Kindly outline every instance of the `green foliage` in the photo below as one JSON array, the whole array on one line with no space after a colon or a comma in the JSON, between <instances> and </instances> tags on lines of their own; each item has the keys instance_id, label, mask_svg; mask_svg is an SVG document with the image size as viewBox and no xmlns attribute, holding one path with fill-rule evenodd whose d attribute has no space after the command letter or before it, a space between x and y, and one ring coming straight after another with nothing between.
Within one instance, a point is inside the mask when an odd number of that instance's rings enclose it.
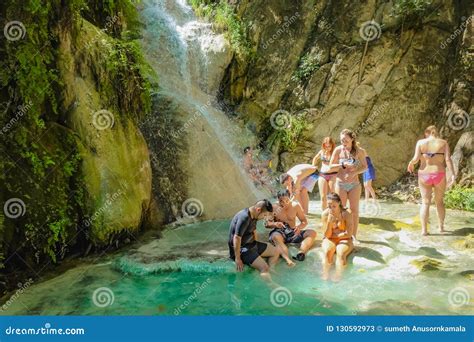
<instances>
[{"instance_id":1,"label":"green foliage","mask_svg":"<svg viewBox=\"0 0 474 342\"><path fill-rule=\"evenodd\" d=\"M104 82L105 86L104 90L107 98L111 106L118 106L122 111L135 115L137 119L141 119L144 113L148 113L151 108L151 87L149 82L145 75L151 72L141 53L139 44L135 41L128 41L114 40L114 41L106 60L106 74L109 79L108 82ZM107 88L110 83L113 88Z\"/></svg>"},{"instance_id":2,"label":"green foliage","mask_svg":"<svg viewBox=\"0 0 474 342\"><path fill-rule=\"evenodd\" d=\"M320 68L320 66L315 56L311 56L310 53L307 53L300 59L298 67L295 71L291 78L292 81L299 82L303 82L307 80L314 72Z\"/></svg>"},{"instance_id":3,"label":"green foliage","mask_svg":"<svg viewBox=\"0 0 474 342\"><path fill-rule=\"evenodd\" d=\"M403 23L416 24L420 22L429 9L431 4L431 0L395 0L392 10L392 15L401 17Z\"/></svg>"},{"instance_id":4,"label":"green foliage","mask_svg":"<svg viewBox=\"0 0 474 342\"><path fill-rule=\"evenodd\" d=\"M243 21L239 20L235 13L233 8L224 0L217 0L213 1L207 0L190 0L190 3L197 15L213 22L214 28L224 32L227 38L230 42L232 48L238 57L242 59L251 58L256 54L247 35L247 28Z\"/></svg>"},{"instance_id":5,"label":"green foliage","mask_svg":"<svg viewBox=\"0 0 474 342\"><path fill-rule=\"evenodd\" d=\"M474 189L460 186L459 185L455 185L446 192L444 198L445 204L447 208L465 210L470 211L474 211Z\"/></svg>"},{"instance_id":6,"label":"green foliage","mask_svg":"<svg viewBox=\"0 0 474 342\"><path fill-rule=\"evenodd\" d=\"M302 136L304 132L308 128L310 124L307 119L306 112L301 112L289 116L289 122L287 127L280 129L275 129L268 139L268 145L270 148L275 144L279 143L280 149L291 152L293 152L298 145L299 141Z\"/></svg>"},{"instance_id":7,"label":"green foliage","mask_svg":"<svg viewBox=\"0 0 474 342\"><path fill-rule=\"evenodd\" d=\"M16 41L6 41L0 48L0 58L2 65L0 72L0 86L7 91L0 93L0 103L9 102L8 109L0 111L0 124L13 123L7 132L0 135L0 149L10 157L0 159L3 198L21 198L26 203L26 214L21 218L14 220L6 218L1 226L0 237L4 242L0 251L0 268L3 256L8 258L13 251L29 262L51 261L55 262L62 257L69 246L74 245L78 224L85 209L85 198L81 159L76 141L70 130L64 127L65 112L62 106L62 89L58 63L59 32L70 31L72 39L71 45L75 48L82 37L76 34L80 32L81 14L86 13L92 15L91 20L99 24L107 24L99 20L109 18L114 25L101 31L109 36L112 48L95 51L93 63L89 61L87 65L101 69L103 75L95 74L102 100L126 115L133 115L138 118L150 110L150 87L146 75L149 71L140 51L138 43L132 40L134 24L138 17L131 0L86 1L82 0L61 1L57 0L26 0L19 5L19 0L7 0L3 5L7 19L21 21L26 29L25 37ZM28 103L28 109L19 116L17 108ZM120 20L111 20L114 16Z\"/></svg>"}]
</instances>

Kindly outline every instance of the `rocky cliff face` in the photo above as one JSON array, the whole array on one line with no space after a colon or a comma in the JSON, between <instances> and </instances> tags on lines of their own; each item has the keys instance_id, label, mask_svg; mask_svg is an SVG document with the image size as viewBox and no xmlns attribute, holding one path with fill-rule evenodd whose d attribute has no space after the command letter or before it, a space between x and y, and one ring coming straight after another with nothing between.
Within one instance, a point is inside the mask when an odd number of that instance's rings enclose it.
<instances>
[{"instance_id":1,"label":"rocky cliff face","mask_svg":"<svg viewBox=\"0 0 474 342\"><path fill-rule=\"evenodd\" d=\"M425 127L433 123L442 128L443 136L449 139L452 150L463 132L471 130L469 114L472 110L472 76L473 72L472 51L472 4L466 1L362 1L241 1L235 4L240 17L246 23L255 54L249 59L234 58L222 83L223 99L235 108L247 122L256 122L255 131L273 148L282 171L295 163L309 162L319 148L321 139L328 135L339 141L339 132L345 127L357 131L361 144L371 156L378 171L378 185L390 184L404 174L407 162L411 158L416 140L420 138ZM285 130L303 128L291 136L298 141L292 147L275 138L275 122L271 122L278 115L281 122L293 121Z\"/></svg>"},{"instance_id":2,"label":"rocky cliff face","mask_svg":"<svg viewBox=\"0 0 474 342\"><path fill-rule=\"evenodd\" d=\"M2 65L1 82L2 124L0 194L3 205L0 236L1 246L1 264L5 263L7 272L20 269L37 269L38 263L44 268L71 253L87 253L91 247L101 248L119 245L119 241L130 239L152 217L151 172L148 147L138 127L150 107L149 85L145 78L139 48L132 38L135 9L126 1L110 2L108 7L104 7L101 1L78 1L65 3L53 1L44 6L35 0L20 4L16 1L7 1L0 6L2 16L10 27L0 45ZM161 221L164 213L155 210L153 218L155 225Z\"/></svg>"}]
</instances>

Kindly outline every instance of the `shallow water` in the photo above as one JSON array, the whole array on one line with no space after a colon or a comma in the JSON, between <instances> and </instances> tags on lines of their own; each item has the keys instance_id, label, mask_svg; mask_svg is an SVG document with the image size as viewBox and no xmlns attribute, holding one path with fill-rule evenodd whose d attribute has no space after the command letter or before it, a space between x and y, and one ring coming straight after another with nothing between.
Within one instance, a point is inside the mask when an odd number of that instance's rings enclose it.
<instances>
[{"instance_id":1,"label":"shallow water","mask_svg":"<svg viewBox=\"0 0 474 342\"><path fill-rule=\"evenodd\" d=\"M227 247L228 221L203 222L166 230L160 240L150 236L140 243L114 255L85 259L83 263L47 280L36 282L17 295L13 294L1 314L80 315L210 315L244 315L255 314L288 315L413 314L474 314L474 282L458 273L472 271L472 248L458 248L459 241L474 233L472 213L448 211L447 228L449 235L421 238L417 225L417 205L382 203L378 208L377 217L362 217L359 238L362 243L349 259L349 265L340 283L321 281L320 229L316 228L318 235L316 247L310 251L305 261L290 269L281 261L272 275L274 284L270 285L261 279L259 275L247 267L243 273L234 273L234 264L227 259ZM441 263L438 270L420 272L410 261L426 257ZM311 202L310 226L314 228L319 224L317 202ZM260 240L265 240L267 235L264 227L259 225Z\"/></svg>"}]
</instances>

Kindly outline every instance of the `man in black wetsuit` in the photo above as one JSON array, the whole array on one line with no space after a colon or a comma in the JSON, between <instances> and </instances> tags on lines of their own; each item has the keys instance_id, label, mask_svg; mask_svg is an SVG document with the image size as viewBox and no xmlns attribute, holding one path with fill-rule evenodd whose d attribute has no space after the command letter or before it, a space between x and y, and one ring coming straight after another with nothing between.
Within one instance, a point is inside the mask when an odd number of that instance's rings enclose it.
<instances>
[{"instance_id":1,"label":"man in black wetsuit","mask_svg":"<svg viewBox=\"0 0 474 342\"><path fill-rule=\"evenodd\" d=\"M256 241L256 225L258 220L267 218L272 213L273 209L271 202L265 199L257 202L256 204L237 213L231 221L228 245L229 247L230 258L235 261L237 271L243 271L244 263L258 270L262 276L268 276L269 267L274 265L278 261L280 254L277 248L268 243ZM262 257L268 257L269 265Z\"/></svg>"}]
</instances>

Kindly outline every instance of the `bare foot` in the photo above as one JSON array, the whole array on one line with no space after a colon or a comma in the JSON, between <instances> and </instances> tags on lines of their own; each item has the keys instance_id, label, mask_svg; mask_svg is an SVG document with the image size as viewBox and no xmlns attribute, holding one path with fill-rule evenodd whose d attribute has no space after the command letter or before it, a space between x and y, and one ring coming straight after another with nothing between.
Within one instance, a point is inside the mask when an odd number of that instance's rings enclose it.
<instances>
[{"instance_id":1,"label":"bare foot","mask_svg":"<svg viewBox=\"0 0 474 342\"><path fill-rule=\"evenodd\" d=\"M294 267L296 264L290 259L286 259L286 262L289 267Z\"/></svg>"},{"instance_id":2,"label":"bare foot","mask_svg":"<svg viewBox=\"0 0 474 342\"><path fill-rule=\"evenodd\" d=\"M422 236L427 236L430 234L427 232L422 232Z\"/></svg>"}]
</instances>

